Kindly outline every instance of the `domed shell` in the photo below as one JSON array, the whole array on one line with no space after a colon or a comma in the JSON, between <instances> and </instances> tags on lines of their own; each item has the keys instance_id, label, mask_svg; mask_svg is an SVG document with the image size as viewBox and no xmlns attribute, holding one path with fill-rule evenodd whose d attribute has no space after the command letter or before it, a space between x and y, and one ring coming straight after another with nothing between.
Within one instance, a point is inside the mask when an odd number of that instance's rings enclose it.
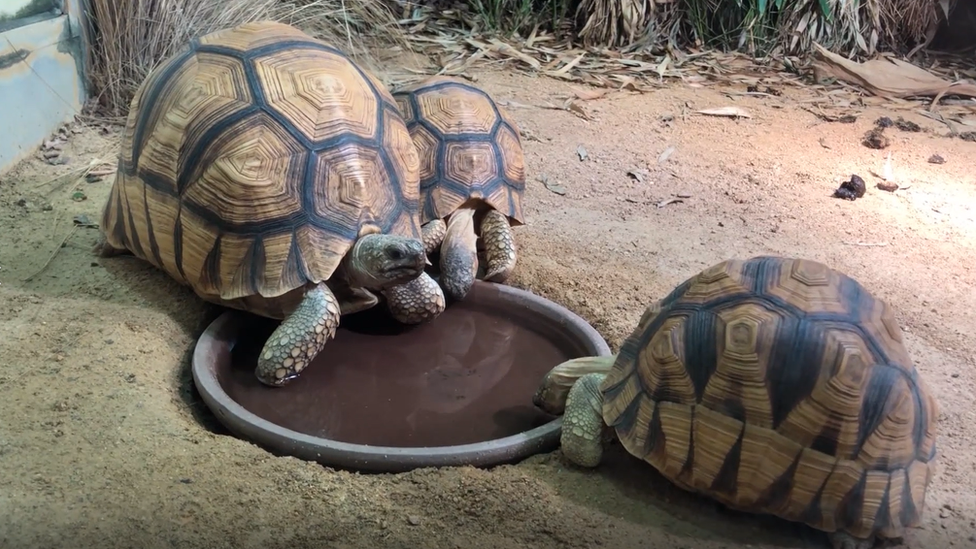
<instances>
[{"instance_id":1,"label":"domed shell","mask_svg":"<svg viewBox=\"0 0 976 549\"><path fill-rule=\"evenodd\" d=\"M255 22L205 35L154 69L133 97L123 138L118 174L101 221L108 244L128 250L191 287L205 299L254 303L255 296L273 298L312 283L328 280L360 234L379 232L419 237L419 157L393 98L383 84L336 49L289 26L273 22Z\"/></svg>"},{"instance_id":2,"label":"domed shell","mask_svg":"<svg viewBox=\"0 0 976 549\"><path fill-rule=\"evenodd\" d=\"M517 124L486 92L464 81L444 76L437 76L403 88L393 94L417 148L420 159L420 183L422 206L421 222L445 218L463 205L479 200L508 216L513 226L524 224L521 201L525 186L524 156Z\"/></svg>"},{"instance_id":3,"label":"domed shell","mask_svg":"<svg viewBox=\"0 0 976 549\"><path fill-rule=\"evenodd\" d=\"M708 495L733 509L772 514L829 532L841 530L858 537L897 537L919 522L936 457L937 404L909 357L892 310L850 277L811 260L768 257L722 262L687 280L660 302L650 305L625 343L603 385L604 417L630 453L648 462L680 487Z\"/></svg>"}]
</instances>

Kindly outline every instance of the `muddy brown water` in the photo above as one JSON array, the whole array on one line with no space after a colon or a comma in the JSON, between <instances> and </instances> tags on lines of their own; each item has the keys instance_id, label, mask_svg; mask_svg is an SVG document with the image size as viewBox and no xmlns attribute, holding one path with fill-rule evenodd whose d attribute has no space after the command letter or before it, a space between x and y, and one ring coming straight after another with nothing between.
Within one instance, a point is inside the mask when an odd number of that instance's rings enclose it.
<instances>
[{"instance_id":1,"label":"muddy brown water","mask_svg":"<svg viewBox=\"0 0 976 549\"><path fill-rule=\"evenodd\" d=\"M486 289L469 295L469 299L451 305L436 321L417 326L404 326L393 321L383 306L343 318L336 336L296 381L282 388L264 387L253 374L258 354L278 322L248 316L232 352L232 359L216 373L228 396L262 419L301 433L348 443L404 447L442 446L480 442L516 434L548 422L554 419L532 405L531 397L545 373L560 362L586 354L581 344L537 312L493 302L485 293L496 293Z\"/></svg>"}]
</instances>

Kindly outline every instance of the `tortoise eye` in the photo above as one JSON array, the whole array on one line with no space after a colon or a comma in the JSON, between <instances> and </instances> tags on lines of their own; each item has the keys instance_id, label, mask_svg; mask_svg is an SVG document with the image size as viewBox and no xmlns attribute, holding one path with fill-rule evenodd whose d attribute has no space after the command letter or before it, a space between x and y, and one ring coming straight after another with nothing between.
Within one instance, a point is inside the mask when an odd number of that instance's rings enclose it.
<instances>
[{"instance_id":1,"label":"tortoise eye","mask_svg":"<svg viewBox=\"0 0 976 549\"><path fill-rule=\"evenodd\" d=\"M398 249L391 249L388 254L389 258L396 261L397 260L401 260L403 257L403 253Z\"/></svg>"}]
</instances>

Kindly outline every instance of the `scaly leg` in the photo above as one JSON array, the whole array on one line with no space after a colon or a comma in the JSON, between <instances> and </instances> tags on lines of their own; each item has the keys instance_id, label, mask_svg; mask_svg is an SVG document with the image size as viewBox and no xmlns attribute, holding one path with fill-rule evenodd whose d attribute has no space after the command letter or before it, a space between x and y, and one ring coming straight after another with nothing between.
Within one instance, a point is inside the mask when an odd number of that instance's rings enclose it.
<instances>
[{"instance_id":1,"label":"scaly leg","mask_svg":"<svg viewBox=\"0 0 976 549\"><path fill-rule=\"evenodd\" d=\"M422 226L422 239L425 249L425 253L429 256L441 246L447 232L447 224L441 219L434 219Z\"/></svg>"},{"instance_id":2,"label":"scaly leg","mask_svg":"<svg viewBox=\"0 0 976 549\"><path fill-rule=\"evenodd\" d=\"M281 387L298 377L303 369L312 361L335 334L340 320L341 312L338 300L323 281L308 291L299 305L278 327L269 338L259 356L255 374L260 381L268 386Z\"/></svg>"},{"instance_id":3,"label":"scaly leg","mask_svg":"<svg viewBox=\"0 0 976 549\"><path fill-rule=\"evenodd\" d=\"M445 297L440 287L435 280L426 273L422 273L419 277L408 283L391 287L382 291L387 300L388 307L393 317L399 322L406 324L417 324L431 320L444 311L446 307Z\"/></svg>"},{"instance_id":4,"label":"scaly leg","mask_svg":"<svg viewBox=\"0 0 976 549\"><path fill-rule=\"evenodd\" d=\"M602 459L603 447L603 434L605 427L602 414L602 395L599 388L606 374L591 373L580 377L570 390L567 398L561 433L561 446L563 453L572 463L584 467L596 467Z\"/></svg>"},{"instance_id":5,"label":"scaly leg","mask_svg":"<svg viewBox=\"0 0 976 549\"><path fill-rule=\"evenodd\" d=\"M92 250L98 257L107 258L122 255L132 254L129 250L122 248L117 248L108 243L108 242L104 235L101 235Z\"/></svg>"},{"instance_id":6,"label":"scaly leg","mask_svg":"<svg viewBox=\"0 0 976 549\"><path fill-rule=\"evenodd\" d=\"M487 266L484 280L493 282L502 283L511 275L516 263L516 245L511 225L507 217L497 210L490 210L483 219L481 229L481 236L485 249Z\"/></svg>"},{"instance_id":7,"label":"scaly leg","mask_svg":"<svg viewBox=\"0 0 976 549\"><path fill-rule=\"evenodd\" d=\"M477 244L477 237L474 227L474 210L465 208L458 210L451 215L444 240L441 246L440 266L441 270L441 281L446 294L455 301L463 299L470 289L474 282L478 267Z\"/></svg>"}]
</instances>

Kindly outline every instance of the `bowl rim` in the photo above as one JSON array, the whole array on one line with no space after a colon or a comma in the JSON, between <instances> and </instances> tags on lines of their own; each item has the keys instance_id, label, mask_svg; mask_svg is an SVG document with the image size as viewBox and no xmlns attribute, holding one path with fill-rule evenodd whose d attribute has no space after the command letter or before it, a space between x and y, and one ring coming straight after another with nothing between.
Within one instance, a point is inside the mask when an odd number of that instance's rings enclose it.
<instances>
[{"instance_id":1,"label":"bowl rim","mask_svg":"<svg viewBox=\"0 0 976 549\"><path fill-rule=\"evenodd\" d=\"M362 445L308 435L283 427L258 416L235 401L224 391L217 378L211 355L222 346L230 351L245 315L235 310L226 310L204 330L195 343L191 365L194 384L208 408L226 428L238 437L261 446L275 454L286 455L336 468L368 472L402 472L425 467L464 466L486 467L519 461L532 455L553 450L558 446L562 423L562 416L529 430L504 437L466 444L429 447L401 447ZM543 316L591 352L588 356L611 356L611 349L594 327L569 309L531 292L510 286L476 280L475 285L491 285L498 293L498 301L528 308L533 313Z\"/></svg>"}]
</instances>

